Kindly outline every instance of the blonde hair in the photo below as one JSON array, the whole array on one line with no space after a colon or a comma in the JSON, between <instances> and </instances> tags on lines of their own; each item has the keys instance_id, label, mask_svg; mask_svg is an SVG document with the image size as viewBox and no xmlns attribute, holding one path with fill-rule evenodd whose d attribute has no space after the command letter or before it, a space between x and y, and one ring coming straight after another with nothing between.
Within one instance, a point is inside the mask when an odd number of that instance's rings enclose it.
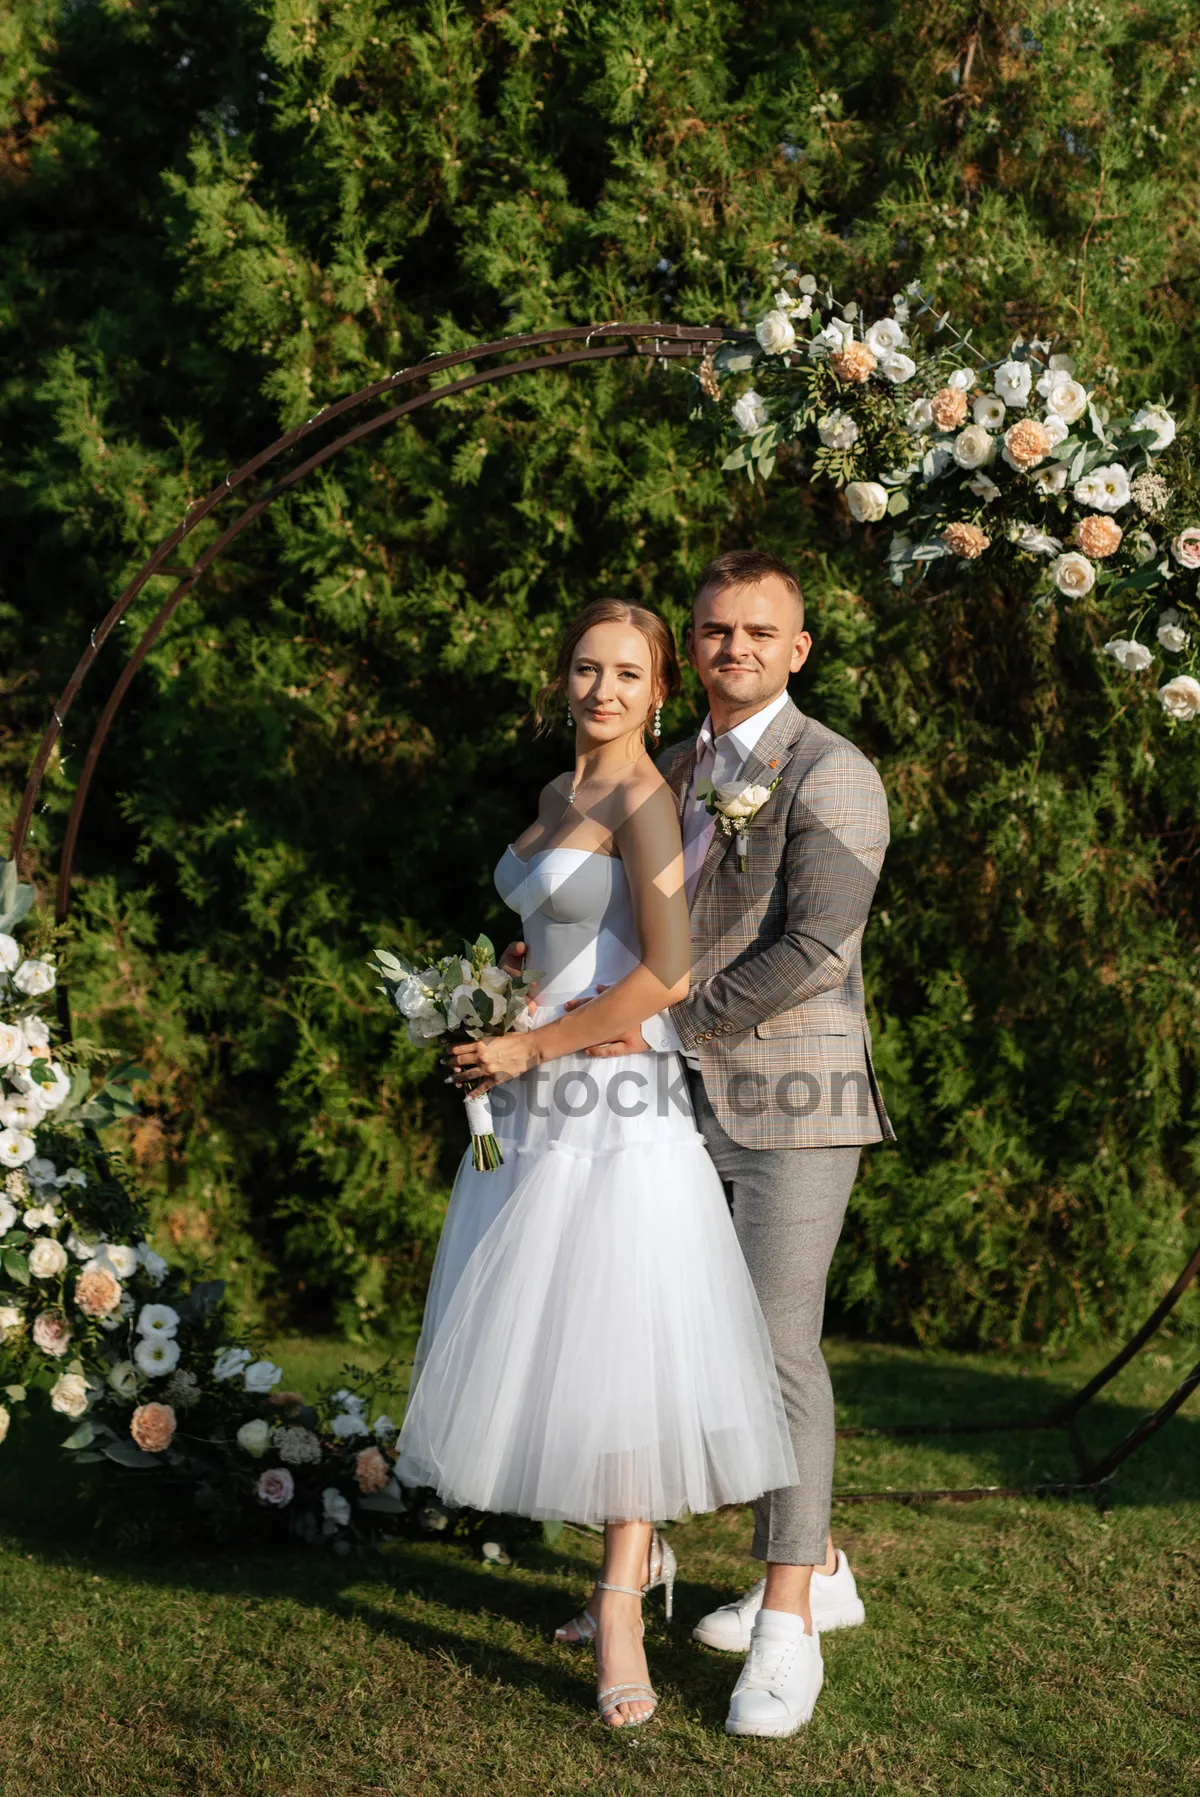
<instances>
[{"instance_id":1,"label":"blonde hair","mask_svg":"<svg viewBox=\"0 0 1200 1797\"><path fill-rule=\"evenodd\" d=\"M659 694L659 703L679 692L682 684L677 648L672 628L659 614L645 607L606 597L590 603L567 628L559 642L553 677L539 690L535 703L536 726L539 733L547 728L554 714L565 701L570 670L579 643L588 631L599 624L612 622L630 625L642 634L650 648L653 679ZM657 745L659 738L648 718L646 729Z\"/></svg>"}]
</instances>

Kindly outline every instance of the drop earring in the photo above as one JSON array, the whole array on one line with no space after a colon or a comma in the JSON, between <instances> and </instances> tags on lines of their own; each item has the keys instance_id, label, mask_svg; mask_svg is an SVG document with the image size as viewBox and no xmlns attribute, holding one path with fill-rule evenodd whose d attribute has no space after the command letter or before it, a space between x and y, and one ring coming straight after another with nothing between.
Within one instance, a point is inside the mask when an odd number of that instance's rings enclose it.
<instances>
[{"instance_id":1,"label":"drop earring","mask_svg":"<svg viewBox=\"0 0 1200 1797\"><path fill-rule=\"evenodd\" d=\"M661 727L662 709L661 702L656 706L652 728L652 733L657 740L661 735Z\"/></svg>"}]
</instances>

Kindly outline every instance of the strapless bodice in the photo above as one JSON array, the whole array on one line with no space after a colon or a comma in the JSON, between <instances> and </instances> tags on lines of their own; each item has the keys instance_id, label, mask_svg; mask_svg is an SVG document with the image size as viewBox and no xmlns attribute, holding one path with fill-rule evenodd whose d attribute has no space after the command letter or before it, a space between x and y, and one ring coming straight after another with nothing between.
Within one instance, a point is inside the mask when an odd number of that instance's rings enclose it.
<instances>
[{"instance_id":1,"label":"strapless bodice","mask_svg":"<svg viewBox=\"0 0 1200 1797\"><path fill-rule=\"evenodd\" d=\"M594 992L597 984L612 985L639 964L638 942L627 877L621 859L591 851L560 846L537 852L524 861L509 844L494 872L495 885L504 902L521 917L523 936L527 946L526 966L542 971L535 990L539 1007L561 1005L567 1000Z\"/></svg>"}]
</instances>

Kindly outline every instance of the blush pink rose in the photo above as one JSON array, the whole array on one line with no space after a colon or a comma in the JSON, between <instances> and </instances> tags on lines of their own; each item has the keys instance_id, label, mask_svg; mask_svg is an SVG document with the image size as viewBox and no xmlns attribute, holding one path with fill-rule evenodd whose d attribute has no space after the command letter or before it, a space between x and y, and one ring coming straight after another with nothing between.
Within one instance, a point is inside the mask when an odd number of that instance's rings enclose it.
<instances>
[{"instance_id":1,"label":"blush pink rose","mask_svg":"<svg viewBox=\"0 0 1200 1797\"><path fill-rule=\"evenodd\" d=\"M80 1273L76 1283L75 1298L79 1309L86 1315L93 1318L102 1318L112 1313L120 1304L122 1289L116 1278L107 1269L96 1268Z\"/></svg>"},{"instance_id":2,"label":"blush pink rose","mask_svg":"<svg viewBox=\"0 0 1200 1797\"><path fill-rule=\"evenodd\" d=\"M135 1409L131 1417L130 1428L131 1435L136 1444L146 1452L155 1453L163 1451L170 1443L176 1430L176 1414L170 1405L157 1402L150 1402Z\"/></svg>"},{"instance_id":3,"label":"blush pink rose","mask_svg":"<svg viewBox=\"0 0 1200 1797\"><path fill-rule=\"evenodd\" d=\"M43 1352L60 1359L66 1352L72 1338L72 1332L65 1318L57 1313L48 1311L42 1313L35 1319L32 1329L33 1341Z\"/></svg>"},{"instance_id":4,"label":"blush pink rose","mask_svg":"<svg viewBox=\"0 0 1200 1797\"><path fill-rule=\"evenodd\" d=\"M294 1495L295 1487L293 1475L285 1468L272 1468L266 1470L260 1475L256 1489L260 1501L278 1507L283 1507L291 1501Z\"/></svg>"},{"instance_id":5,"label":"blush pink rose","mask_svg":"<svg viewBox=\"0 0 1200 1797\"><path fill-rule=\"evenodd\" d=\"M366 1495L381 1491L387 1482L391 1472L387 1462L377 1447L372 1446L362 1450L356 1454L354 1476L361 1492Z\"/></svg>"}]
</instances>

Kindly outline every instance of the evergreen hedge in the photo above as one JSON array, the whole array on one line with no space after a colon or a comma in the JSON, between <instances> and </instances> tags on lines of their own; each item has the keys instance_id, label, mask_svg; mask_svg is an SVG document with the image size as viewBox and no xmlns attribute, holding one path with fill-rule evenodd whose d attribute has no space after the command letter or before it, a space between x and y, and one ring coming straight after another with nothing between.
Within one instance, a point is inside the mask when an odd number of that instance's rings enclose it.
<instances>
[{"instance_id":1,"label":"evergreen hedge","mask_svg":"<svg viewBox=\"0 0 1200 1797\"><path fill-rule=\"evenodd\" d=\"M1197 1223L1197 729L1168 729L1138 678L1097 657L1108 628L1097 606L1035 617L1020 595L976 582L934 598L896 592L833 496L787 468L763 491L719 473L687 438L688 378L678 368L615 363L511 382L448 402L346 454L274 508L198 588L152 653L113 734L81 839L71 980L77 1029L139 1055L152 1074L131 1142L173 1250L232 1277L245 1303L362 1330L390 1326L418 1301L463 1126L430 1058L407 1047L372 993L366 953L508 930L490 870L569 745L532 739L530 703L564 618L604 592L651 601L681 626L694 573L718 548L760 542L799 564L818 641L795 698L874 757L890 790L894 836L865 953L880 1069L901 1143L868 1155L836 1267L836 1295L850 1319L932 1340L1064 1342L1127 1326L1178 1269ZM12 811L36 738L92 624L193 497L319 404L431 353L554 324L653 317L703 323L757 316L784 254L873 309L916 276L998 353L1018 331L1061 339L1121 408L1163 396L1191 415L1197 358L1197 16L1187 0L829 5L825 0L474 1L12 0L0 24L0 418L5 806ZM119 640L70 719L25 866L49 880L85 736L119 664ZM704 709L693 683L668 718L669 739L694 729ZM170 588L155 579L119 636L128 644Z\"/></svg>"}]
</instances>

